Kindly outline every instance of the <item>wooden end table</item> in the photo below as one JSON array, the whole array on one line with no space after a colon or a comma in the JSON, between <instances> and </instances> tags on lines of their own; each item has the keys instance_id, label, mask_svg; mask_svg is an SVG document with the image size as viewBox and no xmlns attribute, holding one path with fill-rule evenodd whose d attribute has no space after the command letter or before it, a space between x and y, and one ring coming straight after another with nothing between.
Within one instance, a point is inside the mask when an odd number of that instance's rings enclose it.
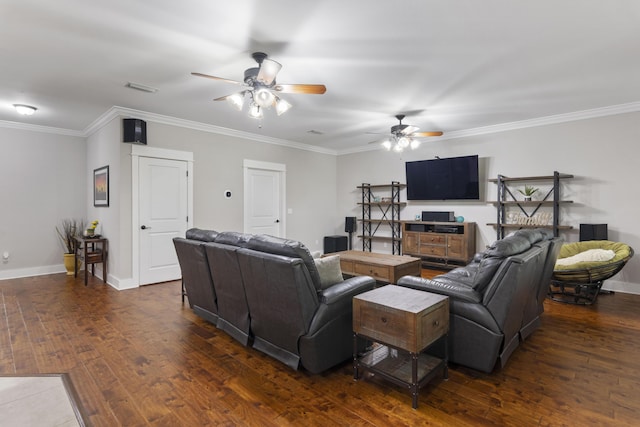
<instances>
[{"instance_id":1,"label":"wooden end table","mask_svg":"<svg viewBox=\"0 0 640 427\"><path fill-rule=\"evenodd\" d=\"M95 264L102 263L103 269L103 282L106 283L107 273L108 240L106 238L98 237L91 238L89 237L76 237L74 240L74 252L76 261L74 264L74 277L77 277L78 269L78 260L83 261L85 265L84 283L86 287L88 283L88 276L89 264L91 267L91 274L95 276Z\"/></svg>"},{"instance_id":2,"label":"wooden end table","mask_svg":"<svg viewBox=\"0 0 640 427\"><path fill-rule=\"evenodd\" d=\"M394 285L388 285L358 295L353 298L354 364L354 380L358 379L360 370L370 371L396 384L410 389L412 396L412 408L417 409L419 389L430 381L442 370L444 378L448 379L448 354L447 337L449 326L449 297ZM422 352L436 341L444 336L445 352L443 360ZM373 349L363 355L358 354L358 337L374 341Z\"/></svg>"}]
</instances>

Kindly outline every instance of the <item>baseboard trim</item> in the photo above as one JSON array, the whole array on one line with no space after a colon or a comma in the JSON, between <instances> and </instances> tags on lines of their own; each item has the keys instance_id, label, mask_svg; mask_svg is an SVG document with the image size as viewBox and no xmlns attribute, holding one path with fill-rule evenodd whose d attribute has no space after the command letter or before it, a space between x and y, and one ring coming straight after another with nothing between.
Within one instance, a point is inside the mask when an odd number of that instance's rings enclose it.
<instances>
[{"instance_id":1,"label":"baseboard trim","mask_svg":"<svg viewBox=\"0 0 640 427\"><path fill-rule=\"evenodd\" d=\"M639 295L640 295L640 284L611 280L606 280L602 286L602 290Z\"/></svg>"}]
</instances>

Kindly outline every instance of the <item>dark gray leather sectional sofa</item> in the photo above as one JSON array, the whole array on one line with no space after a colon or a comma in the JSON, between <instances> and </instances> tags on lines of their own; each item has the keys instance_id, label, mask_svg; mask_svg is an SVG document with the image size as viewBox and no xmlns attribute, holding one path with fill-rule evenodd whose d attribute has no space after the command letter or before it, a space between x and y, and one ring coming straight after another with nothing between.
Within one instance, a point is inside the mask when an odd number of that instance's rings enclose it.
<instances>
[{"instance_id":1,"label":"dark gray leather sectional sofa","mask_svg":"<svg viewBox=\"0 0 640 427\"><path fill-rule=\"evenodd\" d=\"M471 263L431 279L407 276L400 279L398 285L450 296L449 360L454 363L490 373L499 361L502 367L519 344L539 326L544 301L555 262L562 244L562 238L554 238L547 229L527 229L518 231L494 243L483 252L476 255Z\"/></svg>"},{"instance_id":2,"label":"dark gray leather sectional sofa","mask_svg":"<svg viewBox=\"0 0 640 427\"><path fill-rule=\"evenodd\" d=\"M352 297L373 288L375 282L373 278L362 276L350 278L323 290L320 285L320 278L313 259L308 249L301 242L262 235L192 229L187 231L186 238L175 238L174 243L182 271L184 285L189 303L195 313L215 324L244 345L250 345L295 369L300 366L312 373L319 373L351 358L353 353L352 314Z\"/></svg>"}]
</instances>

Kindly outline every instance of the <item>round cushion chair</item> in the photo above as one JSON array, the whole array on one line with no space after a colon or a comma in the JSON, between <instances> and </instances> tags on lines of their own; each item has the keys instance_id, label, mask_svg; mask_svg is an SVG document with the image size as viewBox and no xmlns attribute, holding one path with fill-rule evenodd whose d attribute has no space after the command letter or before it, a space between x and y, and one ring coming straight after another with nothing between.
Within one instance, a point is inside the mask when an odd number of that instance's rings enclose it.
<instances>
[{"instance_id":1,"label":"round cushion chair","mask_svg":"<svg viewBox=\"0 0 640 427\"><path fill-rule=\"evenodd\" d=\"M596 300L604 281L617 274L634 254L633 249L627 244L605 240L594 240L563 244L561 248L553 274L548 295L554 300L567 303L588 305L593 304ZM613 258L605 260L593 260L589 258L598 258L604 253L597 250L613 251ZM561 265L563 260L575 260L577 262ZM580 257L584 254L594 254L590 257L588 256Z\"/></svg>"}]
</instances>

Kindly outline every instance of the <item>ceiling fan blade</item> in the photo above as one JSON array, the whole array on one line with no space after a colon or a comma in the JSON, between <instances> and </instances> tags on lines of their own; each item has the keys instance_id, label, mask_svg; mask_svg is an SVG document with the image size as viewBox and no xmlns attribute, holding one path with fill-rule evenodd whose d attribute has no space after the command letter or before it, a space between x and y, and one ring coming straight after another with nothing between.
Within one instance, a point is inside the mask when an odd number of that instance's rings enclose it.
<instances>
[{"instance_id":1,"label":"ceiling fan blade","mask_svg":"<svg viewBox=\"0 0 640 427\"><path fill-rule=\"evenodd\" d=\"M223 101L227 99L227 98L231 96L232 95L227 95L225 96L224 96L213 99L213 101Z\"/></svg>"},{"instance_id":2,"label":"ceiling fan blade","mask_svg":"<svg viewBox=\"0 0 640 427\"><path fill-rule=\"evenodd\" d=\"M412 134L418 130L419 128L415 126L409 125L401 125L406 127L400 130L400 133L405 134L403 135L408 135Z\"/></svg>"},{"instance_id":3,"label":"ceiling fan blade","mask_svg":"<svg viewBox=\"0 0 640 427\"><path fill-rule=\"evenodd\" d=\"M420 132L414 133L410 136L415 137L427 137L442 136L443 134L443 132L431 131L433 132Z\"/></svg>"},{"instance_id":4,"label":"ceiling fan blade","mask_svg":"<svg viewBox=\"0 0 640 427\"><path fill-rule=\"evenodd\" d=\"M256 80L268 86L272 84L275 80L277 74L283 66L281 64L271 59L265 58L260 65L259 71Z\"/></svg>"},{"instance_id":5,"label":"ceiling fan blade","mask_svg":"<svg viewBox=\"0 0 640 427\"><path fill-rule=\"evenodd\" d=\"M215 80L224 81L230 83L242 85L244 85L244 82L237 81L223 78L195 72L190 73L195 76L207 78Z\"/></svg>"},{"instance_id":6,"label":"ceiling fan blade","mask_svg":"<svg viewBox=\"0 0 640 427\"><path fill-rule=\"evenodd\" d=\"M277 84L273 89L280 92L285 93L315 94L324 94L326 91L326 86L319 84Z\"/></svg>"}]
</instances>

